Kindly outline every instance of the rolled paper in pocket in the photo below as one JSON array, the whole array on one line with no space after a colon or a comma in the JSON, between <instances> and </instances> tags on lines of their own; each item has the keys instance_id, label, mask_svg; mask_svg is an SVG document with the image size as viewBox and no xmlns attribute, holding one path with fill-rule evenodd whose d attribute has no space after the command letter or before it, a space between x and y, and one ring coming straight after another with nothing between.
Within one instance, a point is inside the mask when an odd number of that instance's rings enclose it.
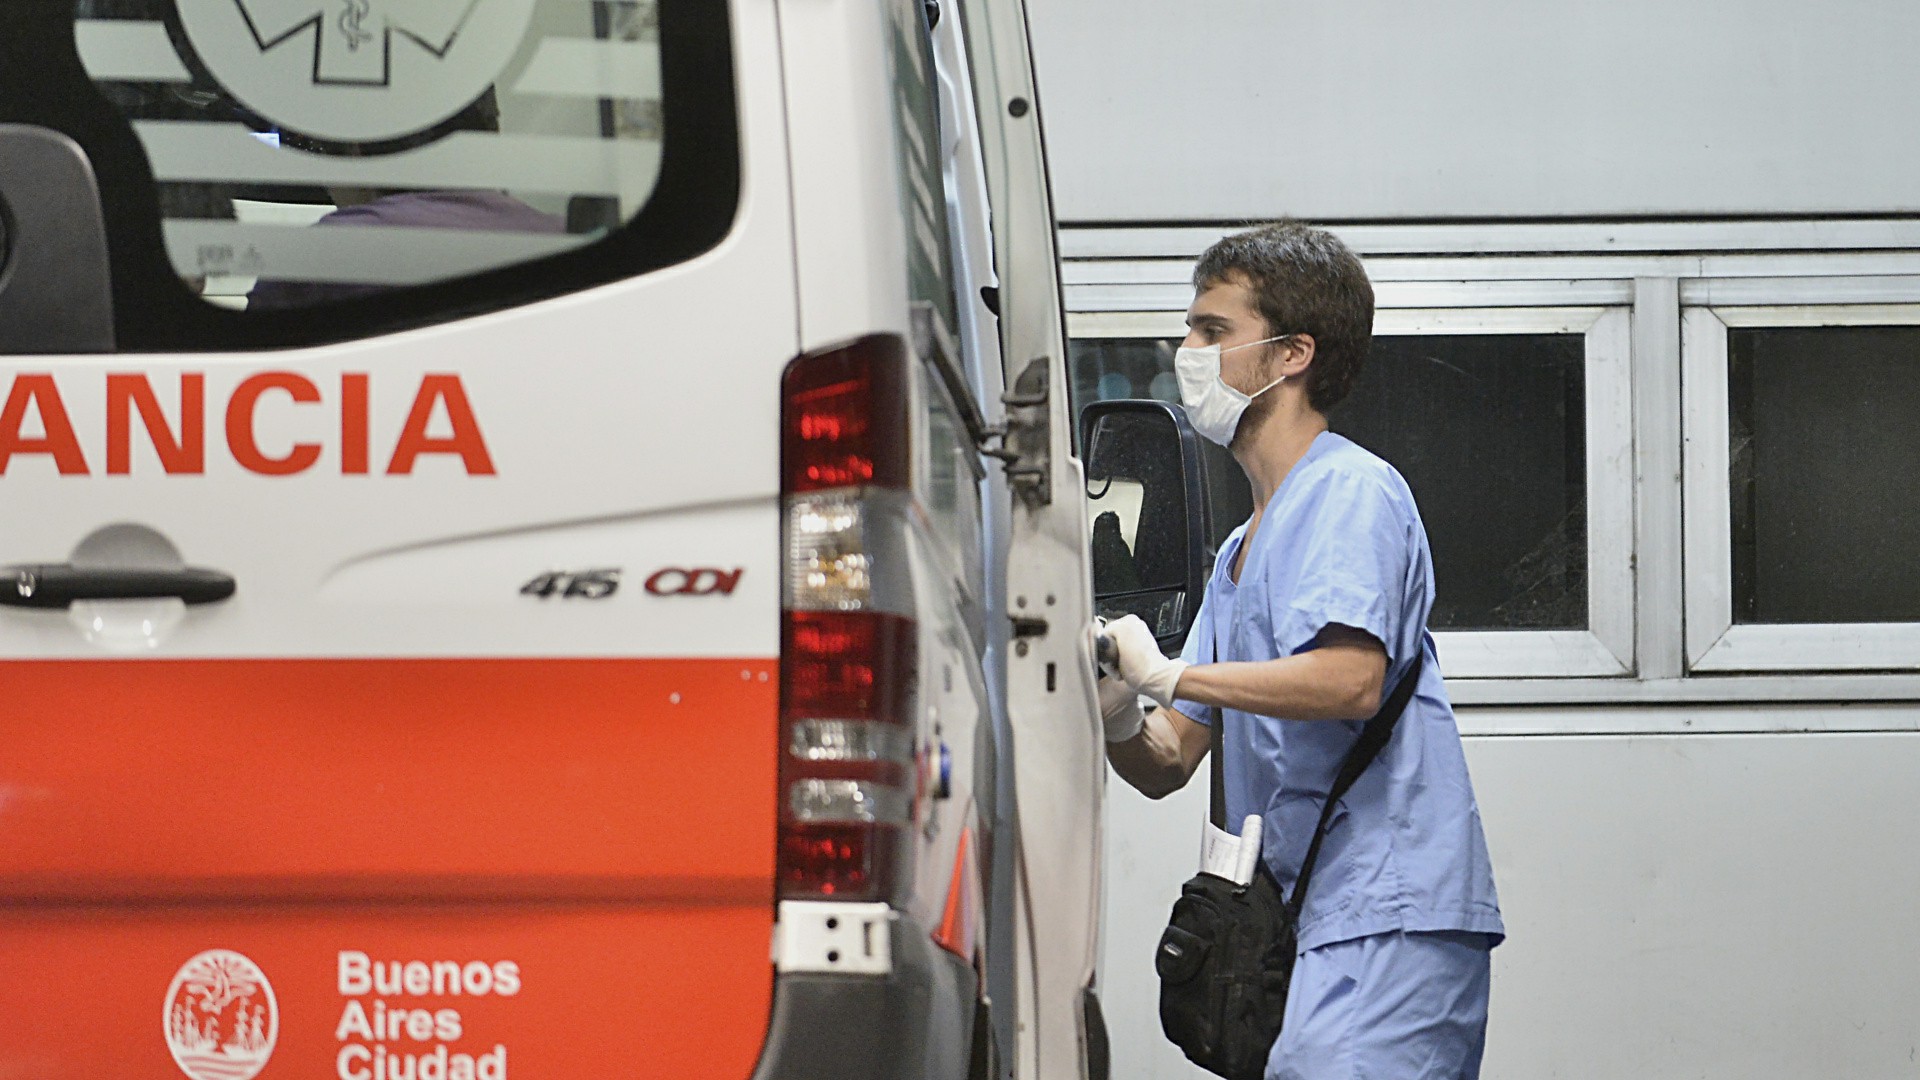
<instances>
[{"instance_id":1,"label":"rolled paper in pocket","mask_svg":"<svg viewBox=\"0 0 1920 1080\"><path fill-rule=\"evenodd\" d=\"M1204 826L1200 871L1242 886L1250 883L1257 867L1261 849L1262 819L1257 815L1248 815L1244 820L1241 834L1236 836L1207 822Z\"/></svg>"},{"instance_id":2,"label":"rolled paper in pocket","mask_svg":"<svg viewBox=\"0 0 1920 1080\"><path fill-rule=\"evenodd\" d=\"M1246 815L1239 840L1240 845L1239 860L1233 880L1237 883L1244 885L1251 882L1259 862L1262 846L1263 819L1258 815Z\"/></svg>"}]
</instances>

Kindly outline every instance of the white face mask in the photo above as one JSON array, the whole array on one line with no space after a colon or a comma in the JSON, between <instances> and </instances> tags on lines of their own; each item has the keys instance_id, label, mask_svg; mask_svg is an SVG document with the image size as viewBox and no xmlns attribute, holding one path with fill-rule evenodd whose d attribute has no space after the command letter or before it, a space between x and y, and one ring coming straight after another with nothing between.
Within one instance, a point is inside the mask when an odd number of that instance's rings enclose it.
<instances>
[{"instance_id":1,"label":"white face mask","mask_svg":"<svg viewBox=\"0 0 1920 1080\"><path fill-rule=\"evenodd\" d=\"M1218 344L1197 348L1181 347L1176 353L1174 366L1182 404L1193 427L1202 436L1223 446L1229 446L1243 415L1253 399L1286 379L1283 375L1252 395L1245 394L1227 385L1221 377L1222 348ZM1295 336L1288 334L1236 346L1223 351L1229 352Z\"/></svg>"}]
</instances>

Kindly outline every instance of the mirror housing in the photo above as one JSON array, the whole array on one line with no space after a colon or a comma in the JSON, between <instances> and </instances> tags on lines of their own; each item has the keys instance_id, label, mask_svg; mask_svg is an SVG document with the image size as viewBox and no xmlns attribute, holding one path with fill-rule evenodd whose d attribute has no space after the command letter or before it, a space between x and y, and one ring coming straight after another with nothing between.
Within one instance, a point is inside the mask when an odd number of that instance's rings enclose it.
<instances>
[{"instance_id":1,"label":"mirror housing","mask_svg":"<svg viewBox=\"0 0 1920 1080\"><path fill-rule=\"evenodd\" d=\"M1147 623L1168 655L1178 653L1196 616L1221 540L1251 513L1251 492L1242 472L1225 449L1205 441L1195 432L1180 407L1157 399L1104 400L1086 405L1081 416L1090 521L1096 614L1110 618L1136 613Z\"/></svg>"}]
</instances>

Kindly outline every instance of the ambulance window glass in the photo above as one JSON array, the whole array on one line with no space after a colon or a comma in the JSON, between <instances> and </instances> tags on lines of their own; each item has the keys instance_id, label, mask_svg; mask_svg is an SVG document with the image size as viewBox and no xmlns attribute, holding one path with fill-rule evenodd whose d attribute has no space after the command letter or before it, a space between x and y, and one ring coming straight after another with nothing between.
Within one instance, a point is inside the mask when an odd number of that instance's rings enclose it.
<instances>
[{"instance_id":1,"label":"ambulance window glass","mask_svg":"<svg viewBox=\"0 0 1920 1080\"><path fill-rule=\"evenodd\" d=\"M1527 629L1586 629L1589 625L1586 457L1585 338L1577 333L1501 333L1489 334L1375 335L1370 356L1352 393L1330 416L1330 427L1385 458L1405 476L1416 496L1433 552L1437 594L1430 624L1436 630ZM1177 340L1137 339L1076 340L1072 348L1075 402L1142 397L1178 402L1172 362Z\"/></svg>"},{"instance_id":2,"label":"ambulance window glass","mask_svg":"<svg viewBox=\"0 0 1920 1080\"><path fill-rule=\"evenodd\" d=\"M496 306L691 256L684 234L607 252L596 268L554 259L616 234L660 229L658 199L677 203L681 218L702 218L710 247L732 218L738 158L731 123L707 127L671 123L677 105L717 96L731 113L730 68L697 74L728 83L715 94L673 84L672 49L711 50L714 28L725 34L725 9L714 0L663 11L657 0L458 0L418 4L386 0L77 0L76 45L90 79L136 136L147 172L144 206L157 200L165 262L180 281L212 304L274 318L276 313L398 294L538 261L555 272L512 282L519 296L489 301L487 288L465 291L465 308ZM722 163L699 185L667 182L668 130L685 165ZM111 166L102 177L103 198L136 202Z\"/></svg>"},{"instance_id":3,"label":"ambulance window glass","mask_svg":"<svg viewBox=\"0 0 1920 1080\"><path fill-rule=\"evenodd\" d=\"M900 205L907 233L909 295L916 308L916 317L933 317L947 338L957 338L951 250L941 148L937 80L924 5L916 0L893 0L888 4L893 32L889 36Z\"/></svg>"},{"instance_id":4,"label":"ambulance window glass","mask_svg":"<svg viewBox=\"0 0 1920 1080\"><path fill-rule=\"evenodd\" d=\"M1920 326L1831 326L1827 327L1732 329L1728 333L1733 620L1747 624L1920 622L1920 473L1920 378Z\"/></svg>"},{"instance_id":5,"label":"ambulance window glass","mask_svg":"<svg viewBox=\"0 0 1920 1080\"><path fill-rule=\"evenodd\" d=\"M925 367L928 439L926 467L928 474L923 486L925 504L934 526L934 534L953 548L959 565L954 568L978 594L978 569L982 564L979 542L982 511L979 503L977 455L965 425L943 381L930 364Z\"/></svg>"},{"instance_id":6,"label":"ambulance window glass","mask_svg":"<svg viewBox=\"0 0 1920 1080\"><path fill-rule=\"evenodd\" d=\"M960 571L978 592L979 542L978 457L952 394L968 392L942 376L940 367L958 371L960 353L940 130L939 85L930 42L927 7L918 0L889 0L888 60L890 65L899 207L907 243L907 281L914 351L922 361L926 385L928 468L923 494L939 542L948 545Z\"/></svg>"}]
</instances>

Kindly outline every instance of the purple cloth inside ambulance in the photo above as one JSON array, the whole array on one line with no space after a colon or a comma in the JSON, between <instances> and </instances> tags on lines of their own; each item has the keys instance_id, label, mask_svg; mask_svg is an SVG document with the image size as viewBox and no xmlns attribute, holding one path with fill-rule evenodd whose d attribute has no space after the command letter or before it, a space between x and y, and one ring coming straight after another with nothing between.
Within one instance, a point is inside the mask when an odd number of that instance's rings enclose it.
<instances>
[{"instance_id":1,"label":"purple cloth inside ambulance","mask_svg":"<svg viewBox=\"0 0 1920 1080\"><path fill-rule=\"evenodd\" d=\"M539 234L564 234L564 219L540 211L499 191L405 191L331 212L317 222L315 227L389 227ZM379 294L395 286L374 284L261 279L249 294L249 310L297 308Z\"/></svg>"}]
</instances>

